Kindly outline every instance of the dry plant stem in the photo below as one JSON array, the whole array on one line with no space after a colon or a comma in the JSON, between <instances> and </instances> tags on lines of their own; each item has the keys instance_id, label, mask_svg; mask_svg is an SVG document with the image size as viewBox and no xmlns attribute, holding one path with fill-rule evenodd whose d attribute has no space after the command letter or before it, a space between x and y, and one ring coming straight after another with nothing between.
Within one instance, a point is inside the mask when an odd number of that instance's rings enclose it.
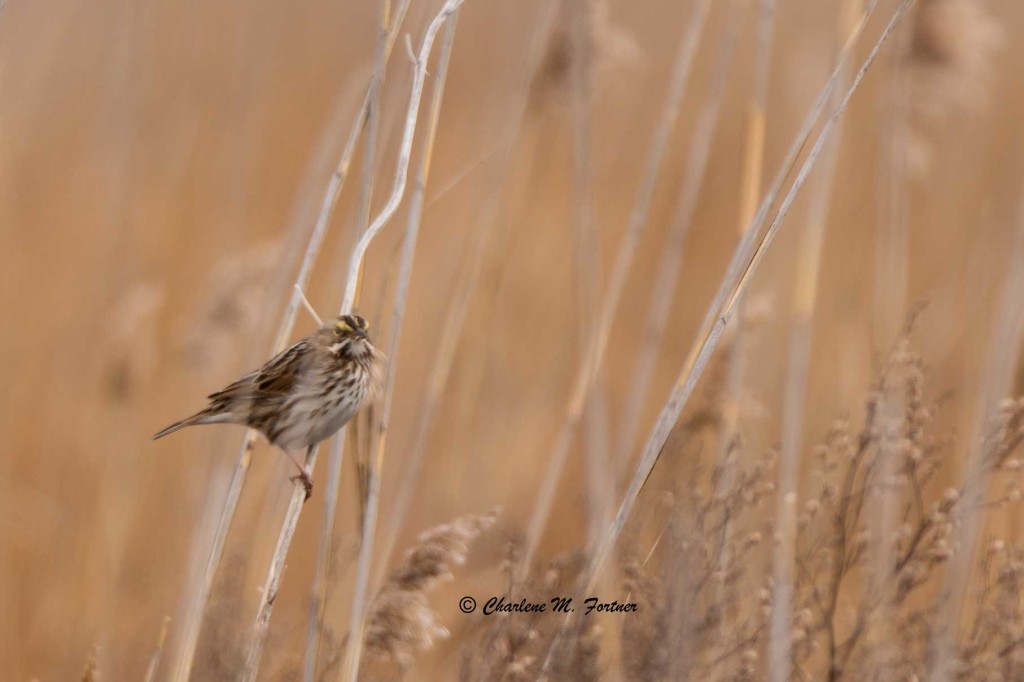
<instances>
[{"instance_id":1,"label":"dry plant stem","mask_svg":"<svg viewBox=\"0 0 1024 682\"><path fill-rule=\"evenodd\" d=\"M186 682L190 677L204 612L246 478L258 433L247 429L214 536L207 563L199 588L185 616L181 648L172 678L177 682ZM300 300L300 294L308 282L312 267L323 241L331 213L346 179L356 141L361 130L365 111L365 107L358 117L330 182L296 279L292 294L285 311L273 345L273 355L283 350L293 330Z\"/></svg>"},{"instance_id":2,"label":"dry plant stem","mask_svg":"<svg viewBox=\"0 0 1024 682\"><path fill-rule=\"evenodd\" d=\"M380 93L386 74L388 44L391 33L390 19L391 7L391 0L381 0L377 39L375 49L373 73L368 91L368 108L366 132L363 141L362 180L356 218L356 225L361 234L367 230L372 202L378 138L380 123ZM358 287L361 280L361 273L357 273L357 290L353 300L358 296ZM339 310L340 315L349 312L348 305Z\"/></svg>"},{"instance_id":3,"label":"dry plant stem","mask_svg":"<svg viewBox=\"0 0 1024 682\"><path fill-rule=\"evenodd\" d=\"M767 98L774 30L775 0L760 0L757 43L755 54L754 85L746 112L745 147L740 194L740 205L738 225L738 234L741 239L756 212L761 189L764 158ZM721 460L725 458L737 432L745 371L743 301L733 329L733 342L728 364L726 398L722 413L723 423L717 457ZM727 471L719 482L727 488L731 479ZM631 442L622 444L622 449L633 446Z\"/></svg>"},{"instance_id":4,"label":"dry plant stem","mask_svg":"<svg viewBox=\"0 0 1024 682\"><path fill-rule=\"evenodd\" d=\"M202 580L186 614L182 638L182 645L172 678L177 682L186 682L190 677L203 617L213 583L251 462L252 453L258 433L252 430L247 430L242 443L240 455L231 479L222 511L220 515ZM298 307L298 290L295 290L287 308L274 345L274 353L281 352L293 329ZM308 278L311 267L322 241L322 233L314 231L297 279L296 286L301 288Z\"/></svg>"},{"instance_id":5,"label":"dry plant stem","mask_svg":"<svg viewBox=\"0 0 1024 682\"><path fill-rule=\"evenodd\" d=\"M296 480L285 516L285 521L277 541L265 583L261 592L254 630L241 678L245 682L253 682L257 676L263 647L269 627L273 606L276 600L280 581L286 562L288 552L301 512L306 500L306 491L301 481ZM304 471L314 471L319 446L311 446L307 450L303 464Z\"/></svg>"},{"instance_id":6,"label":"dry plant stem","mask_svg":"<svg viewBox=\"0 0 1024 682\"><path fill-rule=\"evenodd\" d=\"M347 429L343 428L333 439L328 462L328 478L324 500L325 508L318 548L317 562L311 594L310 621L304 669L304 680L310 682L314 680L319 648L320 636L326 604L326 578L333 549L334 518L336 514ZM411 0L405 0L398 9L396 17L391 21L391 0L383 0L380 7L379 30L375 51L373 72L366 96L366 135L364 140L363 177L356 220L359 231L365 231L369 218L371 204L380 114L380 90L386 75L386 67L399 28L406 14Z\"/></svg>"},{"instance_id":7,"label":"dry plant stem","mask_svg":"<svg viewBox=\"0 0 1024 682\"><path fill-rule=\"evenodd\" d=\"M763 223L795 158L834 87L837 78L851 51L851 47L864 28L863 20L844 50L838 66L829 78L806 124L781 172L739 245L723 279L722 284L705 317L700 334L649 437L632 480L614 520L581 576L581 594L589 592L605 559L616 541L629 514L657 461L669 434L712 355L740 299L821 152L837 120L843 113L884 43L915 0L903 0L864 62L842 100L825 121L817 138L768 228L762 231ZM564 624L545 661L545 671L566 630Z\"/></svg>"},{"instance_id":8,"label":"dry plant stem","mask_svg":"<svg viewBox=\"0 0 1024 682\"><path fill-rule=\"evenodd\" d=\"M364 630L371 563L380 493L380 483L387 437L387 431L395 384L400 346L400 335L403 323L417 241L422 218L425 191L432 157L433 145L439 120L444 89L457 23L457 13L452 13L447 23L436 73L426 131L423 140L420 166L413 191L404 241L387 347L388 365L376 449L369 466L369 491L360 548L346 656L349 679L355 680L359 669Z\"/></svg>"},{"instance_id":9,"label":"dry plant stem","mask_svg":"<svg viewBox=\"0 0 1024 682\"><path fill-rule=\"evenodd\" d=\"M597 275L599 269L593 187L592 155L593 29L593 3L588 0L573 0L572 38L573 42L572 107L573 133L572 139L575 251L574 255L578 298L578 341L584 353L588 338L594 331L594 314L598 293ZM595 380L594 399L588 404L584 418L583 446L586 454L586 468L589 490L587 500L589 508L589 541L592 545L610 518L610 500L614 490L608 462L608 406L600 375Z\"/></svg>"},{"instance_id":10,"label":"dry plant stem","mask_svg":"<svg viewBox=\"0 0 1024 682\"><path fill-rule=\"evenodd\" d=\"M318 542L317 559L310 599L310 617L303 673L303 682L312 682L316 677L327 599L327 586L334 550L334 520L337 509L338 491L341 483L344 447L347 431L344 426L333 438L328 459L327 479L324 486L325 491L325 506L320 537Z\"/></svg>"},{"instance_id":11,"label":"dry plant stem","mask_svg":"<svg viewBox=\"0 0 1024 682\"><path fill-rule=\"evenodd\" d=\"M904 320L907 302L909 246L908 241L908 173L909 107L910 79L906 59L912 38L910 25L894 38L895 49L890 70L884 108L885 129L879 140L883 147L880 154L879 187L881 209L876 243L874 276L875 280L874 301L876 326L875 347L886 348L897 335Z\"/></svg>"},{"instance_id":12,"label":"dry plant stem","mask_svg":"<svg viewBox=\"0 0 1024 682\"><path fill-rule=\"evenodd\" d=\"M775 0L760 0L757 42L754 54L754 85L746 112L745 147L740 194L738 233L740 239L756 213L762 182L764 159L767 99L774 31ZM733 329L733 341L728 351L725 395L716 464L722 471L715 494L717 499L732 487L733 467L722 466L737 441L747 360L746 345L748 338L744 317L745 299L742 299ZM720 560L720 569L730 561L730 545L727 541ZM727 522L723 532L727 538L731 536L732 524ZM632 447L632 441L622 444L622 451ZM727 627L724 619L721 627Z\"/></svg>"},{"instance_id":13,"label":"dry plant stem","mask_svg":"<svg viewBox=\"0 0 1024 682\"><path fill-rule=\"evenodd\" d=\"M449 0L427 28L414 70L414 79L408 107L402 145L397 164L395 188L386 207L358 242L353 254L342 310L350 309L355 296L362 257L372 240L395 211L404 191L411 149L426 72L427 61L435 38L442 25L461 4L463 0ZM283 522L275 552L269 568L256 618L255 630L246 664L244 680L255 679L278 585L292 537L302 511L305 491L298 480ZM310 448L306 456L305 469L310 472L315 464L317 448Z\"/></svg>"},{"instance_id":14,"label":"dry plant stem","mask_svg":"<svg viewBox=\"0 0 1024 682\"><path fill-rule=\"evenodd\" d=\"M838 147L842 132L842 122L837 122L835 132L824 153L797 254L797 271L791 311L786 379L784 383L781 446L779 454L779 476L775 528L780 540L773 553L773 578L775 586L770 622L770 671L773 682L789 681L791 673L791 625L793 594L793 566L796 556L796 503L798 495L797 484L804 418L810 355L812 347L811 329L818 288L820 263L825 230L839 156ZM849 78L848 67L838 78L838 92L846 89ZM845 40L849 29L844 20L840 27L840 46ZM852 0L846 0L841 10L845 17Z\"/></svg>"},{"instance_id":15,"label":"dry plant stem","mask_svg":"<svg viewBox=\"0 0 1024 682\"><path fill-rule=\"evenodd\" d=\"M357 242L350 259L344 297L341 307L342 312L350 311L356 296L361 265L370 244L379 232L395 213L404 195L407 179L412 146L426 74L426 63L435 38L441 27L465 0L448 0L427 28L419 53L416 59L410 96L392 191L385 206Z\"/></svg>"},{"instance_id":16,"label":"dry plant stem","mask_svg":"<svg viewBox=\"0 0 1024 682\"><path fill-rule=\"evenodd\" d=\"M938 606L943 615L937 620L941 624L933 635L930 650L932 656L928 679L943 682L956 678L957 641L972 571L975 564L978 542L983 515L981 509L985 486L980 484L986 465L992 458L992 449L998 446L994 439L986 438L990 417L997 412L1000 401L1010 392L1024 328L1024 307L1020 303L1020 291L1024 290L1024 202L1022 202L1014 243L1009 258L1008 271L1003 285L1001 302L987 354L986 366L972 423L969 443L973 446L969 452L963 479L964 498L956 508L955 519L954 552L940 597L944 601Z\"/></svg>"},{"instance_id":17,"label":"dry plant stem","mask_svg":"<svg viewBox=\"0 0 1024 682\"><path fill-rule=\"evenodd\" d=\"M877 349L892 344L898 333L906 310L909 269L908 162L910 77L905 57L909 52L912 32L907 25L895 37L883 107L885 127L881 137L879 180L880 209L875 242L874 285L874 344ZM892 491L882 491L880 502L872 507L871 532L873 538L882 539L892 537L899 522L899 495ZM873 570L868 572L873 583L883 579L895 559L892 544L885 541L877 541ZM900 464L895 444L887 439L881 444L879 477L884 481L897 475ZM880 407L882 423L891 423L904 411L903 399L898 395L887 398ZM893 621L883 615L877 620L884 640ZM877 593L877 584L866 584L866 589ZM887 602L880 608L889 609Z\"/></svg>"},{"instance_id":18,"label":"dry plant stem","mask_svg":"<svg viewBox=\"0 0 1024 682\"><path fill-rule=\"evenodd\" d=\"M481 227L476 229L463 257L463 269L446 312L441 338L429 376L411 449L404 462L403 471L387 526L381 554L381 569L386 567L412 500L436 413L450 376L463 326L480 277L488 245L488 236L497 221L501 204L501 196L514 145L519 136L529 101L531 86L556 16L557 3L550 3L542 13L533 43L529 51L529 63L516 106L512 108L510 132L505 141L500 145L501 157L489 195L482 205L486 207L486 217L479 221Z\"/></svg>"},{"instance_id":19,"label":"dry plant stem","mask_svg":"<svg viewBox=\"0 0 1024 682\"><path fill-rule=\"evenodd\" d=\"M687 238L694 221L718 123L721 104L728 81L728 75L735 51L738 16L730 18L726 36L722 40L711 79L712 89L703 104L693 134L686 166L677 191L679 198L672 218L651 294L640 346L624 411L621 449L615 453L617 464L622 465L628 461L629 451L636 434L652 377L658 349L661 344L677 289ZM734 3L733 13L738 14Z\"/></svg>"},{"instance_id":20,"label":"dry plant stem","mask_svg":"<svg viewBox=\"0 0 1024 682\"><path fill-rule=\"evenodd\" d=\"M604 354L611 325L640 236L646 224L656 182L663 164L669 138L675 126L696 52L710 5L710 0L703 0L695 7L693 19L686 23L674 65L665 103L653 132L644 170L626 233L619 247L608 287L598 319L596 332L592 336L575 381L562 425L549 458L550 463L542 484L527 531L524 555L518 566L521 572L528 570L550 512L556 487L569 450L574 432L579 423L587 394Z\"/></svg>"},{"instance_id":21,"label":"dry plant stem","mask_svg":"<svg viewBox=\"0 0 1024 682\"><path fill-rule=\"evenodd\" d=\"M197 592L186 614L182 639L182 646L172 678L176 682L187 682L190 676L205 609L216 572L223 554L224 545L234 517L251 460L251 455L258 433L249 429L245 436L215 533L205 571ZM292 334L299 304L299 294L307 285L314 262L322 244L330 219L347 177L357 142L365 124L370 102L370 94L368 90L329 183L301 265L295 281L295 288L284 313L273 345L273 354L281 352ZM400 21L409 5L410 0L406 0L398 16Z\"/></svg>"},{"instance_id":22,"label":"dry plant stem","mask_svg":"<svg viewBox=\"0 0 1024 682\"><path fill-rule=\"evenodd\" d=\"M171 618L168 616L164 616L161 627L159 632L157 642L153 652L151 655L144 678L144 682L152 682L156 679L156 675L162 656Z\"/></svg>"},{"instance_id":23,"label":"dry plant stem","mask_svg":"<svg viewBox=\"0 0 1024 682\"><path fill-rule=\"evenodd\" d=\"M322 327L324 323L317 313L315 309L309 301L302 290L302 288L295 284L294 288L297 293L303 306L309 315L313 318L317 325Z\"/></svg>"}]
</instances>

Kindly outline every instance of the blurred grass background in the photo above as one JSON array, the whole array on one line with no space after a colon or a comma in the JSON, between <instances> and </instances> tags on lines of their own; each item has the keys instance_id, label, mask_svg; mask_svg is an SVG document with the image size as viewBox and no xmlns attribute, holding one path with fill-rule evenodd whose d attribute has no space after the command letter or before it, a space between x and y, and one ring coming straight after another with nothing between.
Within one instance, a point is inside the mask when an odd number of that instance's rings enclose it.
<instances>
[{"instance_id":1,"label":"blurred grass background","mask_svg":"<svg viewBox=\"0 0 1024 682\"><path fill-rule=\"evenodd\" d=\"M0 341L5 389L0 395L0 667L6 680L73 680L94 648L106 679L140 679L166 615L172 619L166 655L172 659L187 590L201 567L241 436L235 427L195 429L153 444L151 433L201 406L202 397L263 361L329 175L359 106L372 66L377 3L73 1L11 2L0 16ZM579 356L572 230L572 125L565 76L555 67L535 78L494 223L484 223L498 172L495 150L505 141L545 1L466 0L455 44L413 280L384 473L382 518L386 518L463 253L475 229L493 231L480 282L399 550L422 530L460 514L502 506L499 537L519 537L530 514ZM1019 74L1024 6L1011 0L984 3L1007 37L987 67L989 102L975 111L955 111L927 132L934 162L909 182L908 302L927 301L917 335L935 386L955 392L942 417L951 432L966 432L994 313L994 299L1019 217L1024 83ZM895 339L880 334L872 275L881 209L879 176L890 80L901 59L889 44L846 114L828 220L814 321L804 442L814 442L838 414L857 409L881 355ZM591 162L601 285L624 229L680 32L692 2L611 0L593 96ZM736 242L745 106L753 75L756 12L744 2L740 33L700 203L641 427L644 436L680 367ZM246 636L287 496L288 461L260 444L200 641L200 679L216 679ZM605 363L613 435L640 342L648 295L727 13L715 2ZM832 66L839 9L836 1L780 0L770 71L764 168L769 181ZM745 441L760 449L778 442L789 298L805 197L799 200L748 296L767 303L746 379L752 406L741 418ZM300 663L324 489L321 484L301 521L279 596L264 665L265 679L286 679ZM308 295L323 316L338 308L353 231L354 184L342 197ZM356 528L353 473L346 460L328 622L338 641L346 631ZM399 48L384 87L375 207L388 191L407 98L410 66ZM581 546L586 537L584 457L575 450L544 543L546 554ZM403 222L398 218L370 249L360 310L379 325ZM503 543L492 536L435 605L458 636L457 596L485 591ZM428 654L415 679L429 679L457 654L449 641ZM416 41L439 3L415 1L404 27ZM314 328L301 311L296 337ZM324 480L325 457L313 479Z\"/></svg>"}]
</instances>

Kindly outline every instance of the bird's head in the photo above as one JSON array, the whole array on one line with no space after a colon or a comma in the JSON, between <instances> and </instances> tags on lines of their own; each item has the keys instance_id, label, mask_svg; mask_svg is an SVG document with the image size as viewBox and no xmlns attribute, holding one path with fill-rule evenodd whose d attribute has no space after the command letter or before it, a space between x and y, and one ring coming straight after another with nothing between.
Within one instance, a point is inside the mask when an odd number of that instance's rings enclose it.
<instances>
[{"instance_id":1,"label":"bird's head","mask_svg":"<svg viewBox=\"0 0 1024 682\"><path fill-rule=\"evenodd\" d=\"M346 314L338 317L334 322L327 325L333 335L332 343L330 347L335 354L356 358L372 354L374 350L368 335L368 323L363 317L353 314Z\"/></svg>"}]
</instances>

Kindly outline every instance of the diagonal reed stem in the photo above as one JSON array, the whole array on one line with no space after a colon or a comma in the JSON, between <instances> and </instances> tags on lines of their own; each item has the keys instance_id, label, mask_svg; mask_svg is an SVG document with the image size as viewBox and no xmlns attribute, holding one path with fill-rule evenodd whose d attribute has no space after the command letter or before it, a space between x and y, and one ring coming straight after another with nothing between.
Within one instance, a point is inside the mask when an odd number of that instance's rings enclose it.
<instances>
[{"instance_id":1,"label":"diagonal reed stem","mask_svg":"<svg viewBox=\"0 0 1024 682\"><path fill-rule=\"evenodd\" d=\"M684 27L665 102L652 136L644 170L625 235L619 247L608 288L598 317L596 331L591 337L575 380L562 425L549 458L549 465L527 530L525 552L519 566L520 578L528 571L551 509L558 480L565 463L574 434L583 413L585 399L603 357L615 312L642 232L646 225L655 187L665 156L669 138L675 126L710 4L710 0L703 0L695 6L693 18Z\"/></svg>"},{"instance_id":2,"label":"diagonal reed stem","mask_svg":"<svg viewBox=\"0 0 1024 682\"><path fill-rule=\"evenodd\" d=\"M773 219L766 229L762 229L768 213L834 88L839 75L866 23L862 21L845 47L839 62L827 81L775 182L737 248L726 272L719 290L709 308L697 340L658 419L651 432L637 466L635 474L623 498L615 518L596 553L591 557L581 576L579 594L590 593L599 571L619 536L632 508L659 458L668 436L705 368L741 298L822 150L824 144L889 36L915 0L903 0L870 52L843 98L826 119L819 134ZM542 669L542 675L546 673L565 635L570 613L564 621L549 651Z\"/></svg>"},{"instance_id":3,"label":"diagonal reed stem","mask_svg":"<svg viewBox=\"0 0 1024 682\"><path fill-rule=\"evenodd\" d=\"M692 135L690 152L677 191L679 198L673 213L655 278L655 283L649 298L647 317L642 327L642 341L636 353L636 363L631 374L632 380L624 410L622 431L616 463L620 466L626 464L630 448L636 436L645 399L648 393L658 349L661 344L674 300L684 255L685 242L694 222L718 124L722 100L728 83L728 75L734 54L738 28L738 17L731 20L715 61L714 72L711 78L711 91L701 109Z\"/></svg>"}]
</instances>

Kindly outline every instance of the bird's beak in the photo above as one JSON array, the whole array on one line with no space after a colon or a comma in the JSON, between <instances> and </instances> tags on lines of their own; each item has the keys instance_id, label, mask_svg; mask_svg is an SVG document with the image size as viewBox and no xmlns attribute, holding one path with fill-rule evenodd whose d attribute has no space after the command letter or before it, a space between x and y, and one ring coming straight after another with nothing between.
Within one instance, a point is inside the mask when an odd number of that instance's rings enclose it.
<instances>
[{"instance_id":1,"label":"bird's beak","mask_svg":"<svg viewBox=\"0 0 1024 682\"><path fill-rule=\"evenodd\" d=\"M363 339L368 339L368 335L366 331L361 329L355 328L353 328L353 332L358 336Z\"/></svg>"}]
</instances>

